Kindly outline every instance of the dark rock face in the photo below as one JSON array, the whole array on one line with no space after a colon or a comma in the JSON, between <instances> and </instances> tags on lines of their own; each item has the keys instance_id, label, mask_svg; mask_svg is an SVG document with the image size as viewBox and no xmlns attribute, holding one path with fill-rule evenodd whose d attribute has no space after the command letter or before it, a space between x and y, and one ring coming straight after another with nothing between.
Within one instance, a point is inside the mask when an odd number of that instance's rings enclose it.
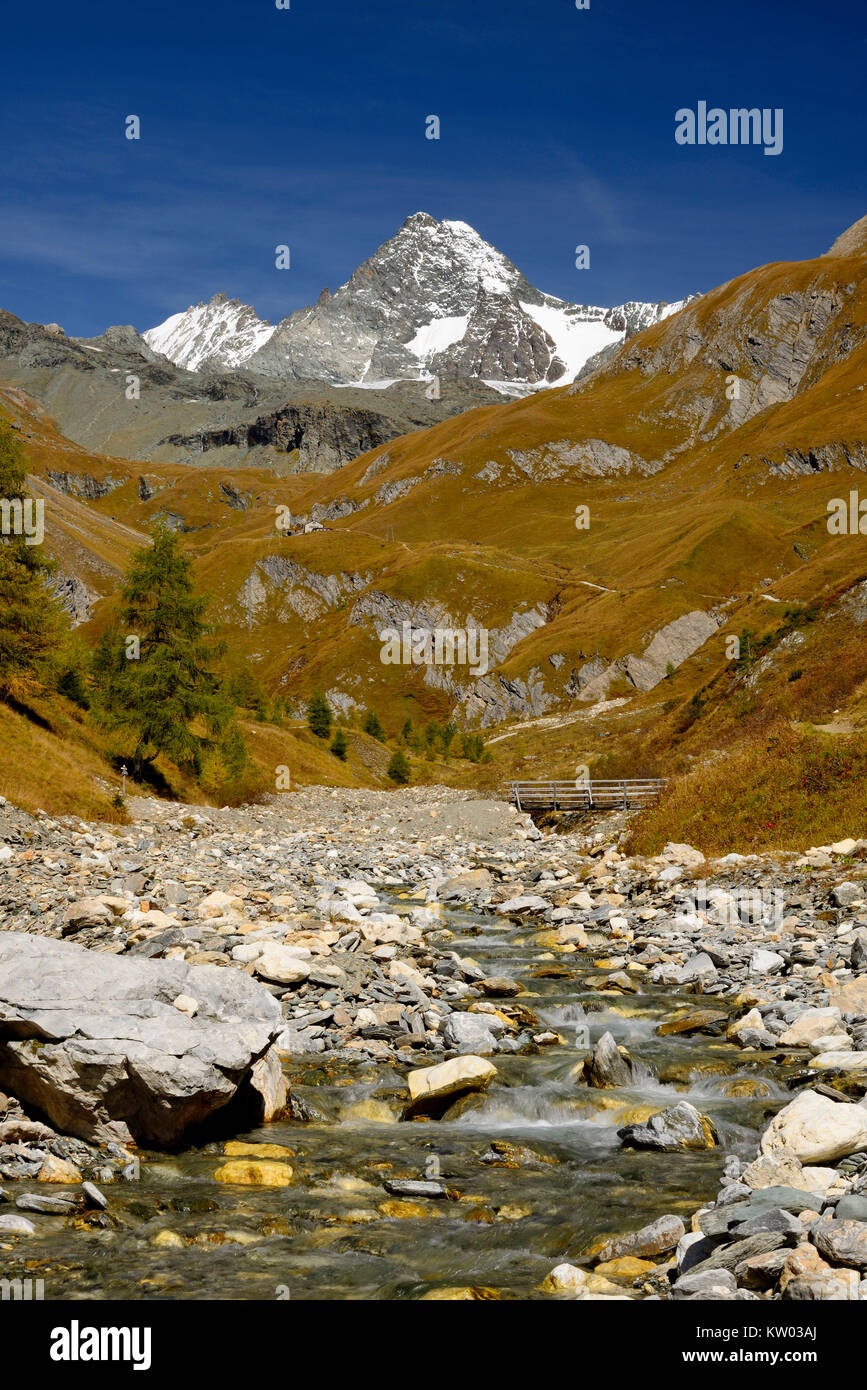
<instances>
[{"instance_id":1,"label":"dark rock face","mask_svg":"<svg viewBox=\"0 0 867 1390\"><path fill-rule=\"evenodd\" d=\"M320 405L287 405L249 423L240 423L226 428L201 432L193 435L170 435L162 442L180 449L203 454L215 449L232 447L245 452L255 448L270 448L282 454L297 453L297 471L330 472L362 453L380 446L404 432L401 423L374 410L344 409L324 404Z\"/></svg>"}]
</instances>

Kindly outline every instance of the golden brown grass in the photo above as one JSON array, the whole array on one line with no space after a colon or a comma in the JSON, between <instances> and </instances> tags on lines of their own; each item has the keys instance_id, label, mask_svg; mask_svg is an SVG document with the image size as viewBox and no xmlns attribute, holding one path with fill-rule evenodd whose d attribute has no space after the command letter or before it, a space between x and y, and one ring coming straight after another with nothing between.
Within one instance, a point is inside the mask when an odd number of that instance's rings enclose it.
<instances>
[{"instance_id":1,"label":"golden brown grass","mask_svg":"<svg viewBox=\"0 0 867 1390\"><path fill-rule=\"evenodd\" d=\"M668 840L691 843L708 855L797 850L861 835L867 820L867 735L835 736L780 725L762 737L743 744L734 753L716 758L674 782L657 804L634 820L627 846L629 853L656 854Z\"/></svg>"}]
</instances>

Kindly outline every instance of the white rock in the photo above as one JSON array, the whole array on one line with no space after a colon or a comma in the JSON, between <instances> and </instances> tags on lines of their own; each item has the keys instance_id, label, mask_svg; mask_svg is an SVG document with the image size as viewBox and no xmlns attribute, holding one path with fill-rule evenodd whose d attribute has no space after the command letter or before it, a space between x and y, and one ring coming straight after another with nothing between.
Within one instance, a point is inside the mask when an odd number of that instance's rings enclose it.
<instances>
[{"instance_id":1,"label":"white rock","mask_svg":"<svg viewBox=\"0 0 867 1390\"><path fill-rule=\"evenodd\" d=\"M833 1025L840 1023L841 1013L839 1007L807 1009L781 1036L780 1041L782 1046L803 1047L808 1046L815 1039L834 1030Z\"/></svg>"},{"instance_id":2,"label":"white rock","mask_svg":"<svg viewBox=\"0 0 867 1390\"><path fill-rule=\"evenodd\" d=\"M326 920L356 924L365 921L355 904L347 900L338 898L329 898L317 901L316 909Z\"/></svg>"},{"instance_id":3,"label":"white rock","mask_svg":"<svg viewBox=\"0 0 867 1390\"><path fill-rule=\"evenodd\" d=\"M851 1037L845 1032L824 1035L811 1041L809 1045L810 1051L817 1056L829 1052L852 1051L854 1046Z\"/></svg>"},{"instance_id":4,"label":"white rock","mask_svg":"<svg viewBox=\"0 0 867 1390\"><path fill-rule=\"evenodd\" d=\"M673 842L669 842L663 848L662 857L672 863L688 868L698 868L706 862L703 854L690 845Z\"/></svg>"},{"instance_id":5,"label":"white rock","mask_svg":"<svg viewBox=\"0 0 867 1390\"><path fill-rule=\"evenodd\" d=\"M750 973L763 975L776 974L785 967L785 959L777 953L760 947L752 955L749 968Z\"/></svg>"},{"instance_id":6,"label":"white rock","mask_svg":"<svg viewBox=\"0 0 867 1390\"><path fill-rule=\"evenodd\" d=\"M259 942L250 942L241 944L233 948L231 954L233 960L241 964L247 964L257 959L262 953L265 948L263 943Z\"/></svg>"},{"instance_id":7,"label":"white rock","mask_svg":"<svg viewBox=\"0 0 867 1390\"><path fill-rule=\"evenodd\" d=\"M860 842L851 838L846 838L831 845L830 850L834 853L843 856L849 856L857 850Z\"/></svg>"},{"instance_id":8,"label":"white rock","mask_svg":"<svg viewBox=\"0 0 867 1390\"><path fill-rule=\"evenodd\" d=\"M867 1070L867 1051L828 1051L812 1058L808 1065L811 1070L841 1070L854 1071Z\"/></svg>"},{"instance_id":9,"label":"white rock","mask_svg":"<svg viewBox=\"0 0 867 1390\"><path fill-rule=\"evenodd\" d=\"M859 1105L833 1101L810 1090L805 1090L776 1115L762 1136L761 1151L765 1154L780 1154L786 1150L804 1164L820 1164L833 1161L867 1148L867 1109Z\"/></svg>"},{"instance_id":10,"label":"white rock","mask_svg":"<svg viewBox=\"0 0 867 1390\"><path fill-rule=\"evenodd\" d=\"M255 960L254 969L257 976L275 983L285 984L300 983L309 977L311 967L299 954L300 948L288 947L269 942L264 948L261 955Z\"/></svg>"},{"instance_id":11,"label":"white rock","mask_svg":"<svg viewBox=\"0 0 867 1390\"><path fill-rule=\"evenodd\" d=\"M200 1002L188 995L180 994L173 1000L173 1006L181 1012L192 1018L198 1011Z\"/></svg>"},{"instance_id":12,"label":"white rock","mask_svg":"<svg viewBox=\"0 0 867 1390\"><path fill-rule=\"evenodd\" d=\"M36 1235L36 1228L28 1219L15 1214L0 1215L0 1235L6 1234L23 1235Z\"/></svg>"},{"instance_id":13,"label":"white rock","mask_svg":"<svg viewBox=\"0 0 867 1390\"><path fill-rule=\"evenodd\" d=\"M588 1272L568 1263L562 1263L554 1268L546 1277L544 1284L545 1290L551 1292L584 1293L589 1277Z\"/></svg>"},{"instance_id":14,"label":"white rock","mask_svg":"<svg viewBox=\"0 0 867 1390\"><path fill-rule=\"evenodd\" d=\"M235 914L243 910L243 900L218 890L209 894L198 904L197 911L199 918L208 919Z\"/></svg>"},{"instance_id":15,"label":"white rock","mask_svg":"<svg viewBox=\"0 0 867 1390\"><path fill-rule=\"evenodd\" d=\"M428 1100L471 1091L485 1090L496 1073L495 1065L476 1055L464 1055L434 1066L409 1072L407 1078L411 1101Z\"/></svg>"}]
</instances>

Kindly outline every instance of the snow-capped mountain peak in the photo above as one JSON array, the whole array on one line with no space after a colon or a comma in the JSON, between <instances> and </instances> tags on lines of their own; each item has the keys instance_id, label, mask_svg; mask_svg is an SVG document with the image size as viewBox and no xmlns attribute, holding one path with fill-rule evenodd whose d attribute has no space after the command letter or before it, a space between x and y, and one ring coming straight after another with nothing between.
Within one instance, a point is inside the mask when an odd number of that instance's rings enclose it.
<instances>
[{"instance_id":1,"label":"snow-capped mountain peak","mask_svg":"<svg viewBox=\"0 0 867 1390\"><path fill-rule=\"evenodd\" d=\"M163 354L179 366L195 372L202 369L231 370L238 367L267 342L275 330L273 326L259 319L252 308L236 299L230 299L223 293L217 293L208 302L189 307L185 312L173 315L158 326L141 335L152 350Z\"/></svg>"},{"instance_id":2,"label":"snow-capped mountain peak","mask_svg":"<svg viewBox=\"0 0 867 1390\"><path fill-rule=\"evenodd\" d=\"M333 385L382 386L401 379L478 378L507 391L570 383L590 358L682 306L631 302L611 309L568 303L535 289L511 261L464 221L442 220L418 211L332 294L324 291L315 305L296 311L275 327L258 319L251 308L220 294L142 335L150 347L190 370L243 369L283 380L325 381Z\"/></svg>"}]
</instances>

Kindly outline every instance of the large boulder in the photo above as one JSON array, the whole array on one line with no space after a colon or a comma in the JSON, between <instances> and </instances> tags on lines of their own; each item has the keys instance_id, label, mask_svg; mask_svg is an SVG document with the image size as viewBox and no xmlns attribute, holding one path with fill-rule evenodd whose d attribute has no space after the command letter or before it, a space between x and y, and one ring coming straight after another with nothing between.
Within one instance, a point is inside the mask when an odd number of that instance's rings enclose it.
<instances>
[{"instance_id":1,"label":"large boulder","mask_svg":"<svg viewBox=\"0 0 867 1390\"><path fill-rule=\"evenodd\" d=\"M668 1152L705 1150L715 1148L718 1143L718 1135L711 1119L701 1113L688 1102L683 1101L652 1116L646 1123L628 1125L617 1131L624 1146Z\"/></svg>"},{"instance_id":2,"label":"large boulder","mask_svg":"<svg viewBox=\"0 0 867 1390\"><path fill-rule=\"evenodd\" d=\"M611 1033L606 1031L598 1041L583 1065L583 1078L587 1085L599 1089L627 1087L645 1078L648 1070L632 1058L625 1049L621 1051Z\"/></svg>"},{"instance_id":3,"label":"large boulder","mask_svg":"<svg viewBox=\"0 0 867 1390\"><path fill-rule=\"evenodd\" d=\"M471 1055L456 1058L433 1066L410 1071L406 1077L410 1095L410 1103L403 1114L405 1119L421 1113L439 1114L450 1103L471 1092L485 1091L497 1071L494 1065L480 1057Z\"/></svg>"},{"instance_id":4,"label":"large boulder","mask_svg":"<svg viewBox=\"0 0 867 1390\"><path fill-rule=\"evenodd\" d=\"M267 1120L285 1101L285 1089L268 1053L283 1024L279 1004L263 986L236 969L93 952L68 942L15 933L0 933L0 1085L47 1116L58 1129L93 1142L136 1142L166 1147L177 1144L187 1129L203 1122L233 1101L249 1104L249 1114ZM194 1017L174 1005L180 995L197 1001Z\"/></svg>"},{"instance_id":5,"label":"large boulder","mask_svg":"<svg viewBox=\"0 0 867 1390\"><path fill-rule=\"evenodd\" d=\"M867 1148L867 1110L863 1106L834 1101L811 1090L804 1090L776 1115L761 1138L761 1152L766 1155L789 1154L804 1164L821 1164L831 1162Z\"/></svg>"}]
</instances>

